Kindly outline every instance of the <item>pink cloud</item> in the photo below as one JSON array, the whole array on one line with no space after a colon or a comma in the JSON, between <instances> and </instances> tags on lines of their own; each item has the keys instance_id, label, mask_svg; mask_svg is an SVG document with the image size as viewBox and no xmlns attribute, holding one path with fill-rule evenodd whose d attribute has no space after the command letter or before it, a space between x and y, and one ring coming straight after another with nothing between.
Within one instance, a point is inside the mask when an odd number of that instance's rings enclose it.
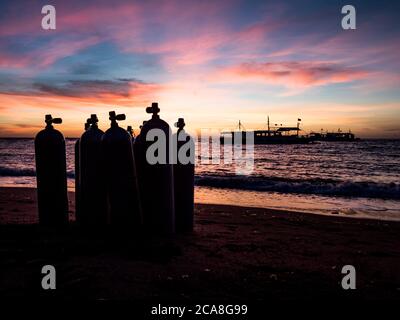
<instances>
[{"instance_id":1,"label":"pink cloud","mask_svg":"<svg viewBox=\"0 0 400 320\"><path fill-rule=\"evenodd\" d=\"M140 12L148 18L140 20L135 28L121 28L119 32L109 36L126 52L136 52L160 55L162 61L167 68L178 66L187 66L204 64L216 58L222 58L229 52L229 59L253 56L265 43L268 35L281 24L272 21L264 22L259 22L237 29L225 19L226 13L234 4L225 1L219 2L200 2L188 3L176 1L169 1L162 4L156 3L144 4ZM160 35L149 33L149 30L156 30L160 28ZM245 54L242 49L246 47ZM225 48L227 52L222 52Z\"/></svg>"},{"instance_id":2,"label":"pink cloud","mask_svg":"<svg viewBox=\"0 0 400 320\"><path fill-rule=\"evenodd\" d=\"M355 68L342 66L334 63L324 62L315 62L305 61L301 62L289 61L281 62L251 63L245 63L224 69L219 75L220 79L234 79L234 81L240 81L247 80L264 82L273 85L281 85L287 88L294 89L304 90L308 88L318 86L336 83L344 83L366 78L368 75L368 71L360 70Z\"/></svg>"},{"instance_id":3,"label":"pink cloud","mask_svg":"<svg viewBox=\"0 0 400 320\"><path fill-rule=\"evenodd\" d=\"M14 54L11 52L4 51L0 55L0 67L11 68L23 68L27 67L35 69L36 68L42 68L50 65L59 59L73 54L83 49L99 42L100 38L96 36L91 36L83 39L56 39L48 43L45 47L36 49L22 55L20 54Z\"/></svg>"},{"instance_id":4,"label":"pink cloud","mask_svg":"<svg viewBox=\"0 0 400 320\"><path fill-rule=\"evenodd\" d=\"M236 5L230 1L212 1L190 2L175 1L157 2L151 1L141 2L121 1L112 5L101 3L95 6L75 6L70 3L64 3L56 4L57 14L57 27L56 32L63 41L55 41L44 46L41 52L30 52L27 57L13 57L9 55L3 58L0 66L7 67L22 67L31 65L48 66L58 59L72 54L77 51L94 44L98 41L111 41L115 43L125 52L154 54L159 55L162 63L169 69L175 66L186 66L203 64L217 58L223 58L220 49L224 47L229 47L229 58L250 58L265 42L267 34L278 25L272 21L266 22L258 22L238 30L226 19L226 13ZM35 3L31 3L23 8L22 12L14 12L11 18L0 23L0 35L29 35L33 37L45 37L52 34L41 29L40 24L42 16L40 12L41 6ZM71 36L76 40L67 40ZM246 48L244 55L242 48Z\"/></svg>"},{"instance_id":5,"label":"pink cloud","mask_svg":"<svg viewBox=\"0 0 400 320\"><path fill-rule=\"evenodd\" d=\"M123 22L128 21L132 22L140 18L140 2L137 4L131 2L113 3L110 7L109 5L99 4L95 6L83 3L79 6L74 5L73 1L62 3L53 3L56 9L57 27L55 31L47 31L42 29L41 22L44 15L41 12L42 4L35 2L28 2L19 4L14 4L8 7L8 13L6 17L0 21L0 36L9 36L25 34L34 35L45 35L56 32L75 31L83 32L88 31L92 32L97 28L108 29Z\"/></svg>"},{"instance_id":6,"label":"pink cloud","mask_svg":"<svg viewBox=\"0 0 400 320\"><path fill-rule=\"evenodd\" d=\"M73 54L74 53L84 49L97 43L101 41L100 37L95 36L91 36L83 39L76 39L66 40L66 39L54 41L45 49L38 52L39 62L39 66L45 66L49 65L53 63L59 59Z\"/></svg>"},{"instance_id":7,"label":"pink cloud","mask_svg":"<svg viewBox=\"0 0 400 320\"><path fill-rule=\"evenodd\" d=\"M24 56L23 57L4 52L0 52L0 67L7 68L22 68L30 65L32 61L32 57Z\"/></svg>"},{"instance_id":8,"label":"pink cloud","mask_svg":"<svg viewBox=\"0 0 400 320\"><path fill-rule=\"evenodd\" d=\"M128 43L124 43L125 35L120 34L117 41L127 52L142 52L161 55L163 63L168 67L175 66L183 66L204 64L214 59L223 58L226 53L220 51L225 47L229 47L229 59L239 59L253 57L265 40L268 35L275 26L268 26L264 24L255 24L241 30L235 31L231 30L225 25L221 23L214 24L210 24L196 30L191 34L185 34L177 36L172 39L166 39L158 42L145 44L144 42L139 41L140 45L136 42ZM243 54L243 48L247 49Z\"/></svg>"},{"instance_id":9,"label":"pink cloud","mask_svg":"<svg viewBox=\"0 0 400 320\"><path fill-rule=\"evenodd\" d=\"M126 27L130 27L130 33L136 32L134 28L143 22L144 18L142 15L141 9L139 5L134 3L123 3L121 4L116 4L112 7L106 6L95 6L85 8L78 10L71 10L63 14L59 14L58 24L57 28L62 32L79 30L81 32L88 32L92 33L97 31L106 34L113 34L113 32Z\"/></svg>"},{"instance_id":10,"label":"pink cloud","mask_svg":"<svg viewBox=\"0 0 400 320\"><path fill-rule=\"evenodd\" d=\"M41 6L36 3L28 3L21 8L17 5L11 6L9 15L0 22L0 35L11 39L10 36L17 37L21 36L30 37L28 41L47 38L52 39L41 47L27 52L17 54L9 50L7 42L0 42L0 67L12 68L37 67L41 68L50 65L59 59L73 54L85 48L93 45L101 41L106 41L113 38L120 28L130 30L131 35L143 21L138 5L130 3L117 4L111 8L106 6L75 8L62 3L56 5L57 19L57 25L54 31L43 30L41 26Z\"/></svg>"}]
</instances>

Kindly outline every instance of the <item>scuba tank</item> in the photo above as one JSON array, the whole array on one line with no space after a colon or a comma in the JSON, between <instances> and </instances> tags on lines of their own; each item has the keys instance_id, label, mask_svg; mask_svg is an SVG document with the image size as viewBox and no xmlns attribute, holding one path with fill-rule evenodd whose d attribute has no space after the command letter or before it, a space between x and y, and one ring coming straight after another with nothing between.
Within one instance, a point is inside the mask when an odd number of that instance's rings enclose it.
<instances>
[{"instance_id":1,"label":"scuba tank","mask_svg":"<svg viewBox=\"0 0 400 320\"><path fill-rule=\"evenodd\" d=\"M145 229L150 233L161 234L173 234L175 228L174 215L173 168L169 156L171 130L169 126L165 121L161 120L158 114L160 110L157 103L152 103L151 107L146 108L146 112L152 114L152 118L143 124L140 134L135 140L134 149L137 160L137 170L140 194L143 213L143 221ZM165 150L158 150L158 155L165 158L159 163L153 163L146 154L153 149L153 144L157 144L157 141L148 141L155 132L163 134L165 136L159 141L160 147ZM157 152L149 152L151 155Z\"/></svg>"},{"instance_id":2,"label":"scuba tank","mask_svg":"<svg viewBox=\"0 0 400 320\"><path fill-rule=\"evenodd\" d=\"M84 226L102 226L106 225L108 221L107 212L107 204L106 189L104 175L104 171L102 147L102 139L104 132L97 127L98 119L96 114L92 114L88 121L90 124L90 128L82 134L80 141L80 189L81 211L81 215L78 222Z\"/></svg>"},{"instance_id":3,"label":"scuba tank","mask_svg":"<svg viewBox=\"0 0 400 320\"><path fill-rule=\"evenodd\" d=\"M106 178L110 222L113 226L120 227L127 227L132 226L137 228L141 226L142 220L141 210L139 200L135 163L133 154L132 143L132 139L126 130L118 126L117 120L125 120L125 114L116 114L113 110L108 114L111 121L111 126L105 133L102 138L102 142L104 165L104 170Z\"/></svg>"},{"instance_id":4,"label":"scuba tank","mask_svg":"<svg viewBox=\"0 0 400 320\"><path fill-rule=\"evenodd\" d=\"M136 173L137 178L138 182L139 194L140 196L140 190L139 175L142 169L142 168L139 156L141 149L139 141L137 143L135 142L139 139L141 131L143 127L143 125L148 121L143 121L143 124L139 126L140 131L138 135L134 138L133 143L133 151L135 163ZM142 215L143 213L143 205L142 207ZM140 202L142 206L141 199L140 201Z\"/></svg>"},{"instance_id":5,"label":"scuba tank","mask_svg":"<svg viewBox=\"0 0 400 320\"><path fill-rule=\"evenodd\" d=\"M74 146L75 169L75 217L77 222L80 219L81 213L80 190L80 176L79 178L80 172L80 166L79 151L80 139L78 138ZM84 125L84 131L88 130L90 126L89 120L88 118L86 122Z\"/></svg>"},{"instance_id":6,"label":"scuba tank","mask_svg":"<svg viewBox=\"0 0 400 320\"><path fill-rule=\"evenodd\" d=\"M134 132L132 126L127 126L127 131L130 135L132 138L132 142L134 142L135 138Z\"/></svg>"},{"instance_id":7,"label":"scuba tank","mask_svg":"<svg viewBox=\"0 0 400 320\"><path fill-rule=\"evenodd\" d=\"M183 118L179 118L177 123L174 124L178 129L176 134L173 135L174 149L174 185L175 207L175 227L177 232L188 232L193 231L194 199L194 170L195 148L194 141L184 130L185 123Z\"/></svg>"},{"instance_id":8,"label":"scuba tank","mask_svg":"<svg viewBox=\"0 0 400 320\"><path fill-rule=\"evenodd\" d=\"M68 224L68 201L67 188L66 165L66 157L65 140L61 132L54 129L52 124L58 124L62 123L62 118L54 118L50 115L45 116L46 127L35 136L35 154L36 166L37 184L39 223L45 226L63 226Z\"/></svg>"}]
</instances>

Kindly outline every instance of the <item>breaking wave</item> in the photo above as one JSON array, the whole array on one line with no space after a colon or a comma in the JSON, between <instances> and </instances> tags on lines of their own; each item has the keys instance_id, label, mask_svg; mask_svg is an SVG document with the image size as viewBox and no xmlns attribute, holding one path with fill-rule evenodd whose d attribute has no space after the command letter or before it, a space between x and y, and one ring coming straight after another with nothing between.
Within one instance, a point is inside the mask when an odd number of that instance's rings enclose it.
<instances>
[{"instance_id":1,"label":"breaking wave","mask_svg":"<svg viewBox=\"0 0 400 320\"><path fill-rule=\"evenodd\" d=\"M201 186L258 191L269 192L308 194L331 196L356 197L371 198L394 199L400 199L400 184L396 183L357 182L349 181L341 181L318 179L313 179L305 180L258 176L229 176L206 175L202 176L197 176L195 180L196 185Z\"/></svg>"},{"instance_id":2,"label":"breaking wave","mask_svg":"<svg viewBox=\"0 0 400 320\"><path fill-rule=\"evenodd\" d=\"M330 180L324 179L295 179L259 176L214 175L197 175L194 183L198 186L257 191L270 192L306 194L311 194L329 196L357 197L368 198L395 199L400 200L400 183L394 183L362 182ZM25 176L31 177L36 175L35 169L23 168L16 169L14 168L0 167L0 176L22 177ZM73 179L75 176L74 171L67 171L67 177Z\"/></svg>"}]
</instances>

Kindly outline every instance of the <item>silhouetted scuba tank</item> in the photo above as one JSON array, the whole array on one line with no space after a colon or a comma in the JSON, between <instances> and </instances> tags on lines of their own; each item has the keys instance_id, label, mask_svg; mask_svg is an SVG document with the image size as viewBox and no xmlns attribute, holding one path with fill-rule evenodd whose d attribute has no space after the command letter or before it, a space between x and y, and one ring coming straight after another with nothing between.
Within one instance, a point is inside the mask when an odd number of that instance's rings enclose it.
<instances>
[{"instance_id":1,"label":"silhouetted scuba tank","mask_svg":"<svg viewBox=\"0 0 400 320\"><path fill-rule=\"evenodd\" d=\"M79 221L81 213L80 189L80 162L79 151L80 139L78 138L74 145L74 149L75 171L75 215L76 221ZM88 118L86 122L84 125L84 131L88 130L90 126L89 120Z\"/></svg>"},{"instance_id":2,"label":"silhouetted scuba tank","mask_svg":"<svg viewBox=\"0 0 400 320\"><path fill-rule=\"evenodd\" d=\"M178 129L177 133L173 135L174 149L174 183L175 205L175 224L176 232L189 232L193 230L194 198L194 171L195 149L194 141L184 130L185 123L183 118L179 118L177 123L174 124Z\"/></svg>"},{"instance_id":3,"label":"silhouetted scuba tank","mask_svg":"<svg viewBox=\"0 0 400 320\"><path fill-rule=\"evenodd\" d=\"M136 175L138 180L139 194L140 198L141 198L140 193L139 174L140 169L141 171L140 165L141 165L140 161L140 157L138 157L138 153L139 155L141 151L140 143L135 143L137 139L139 139L141 131L143 127L143 125L148 121L143 121L143 124L139 126L140 131L133 141L133 150L135 162L136 171ZM142 207L142 215L143 213L143 205Z\"/></svg>"},{"instance_id":4,"label":"silhouetted scuba tank","mask_svg":"<svg viewBox=\"0 0 400 320\"><path fill-rule=\"evenodd\" d=\"M175 226L174 219L174 202L173 179L173 168L169 157L169 153L171 130L169 126L165 121L161 120L158 114L160 110L157 103L152 103L151 107L146 108L146 113L152 113L152 118L143 124L140 134L136 137L134 146L135 154L137 161L137 170L143 215L144 226L147 231L154 234L170 234L174 233ZM152 137L154 135L164 135L160 139ZM160 147L157 152L153 150L157 145ZM145 156L148 151L149 157ZM157 159L153 158L155 154Z\"/></svg>"},{"instance_id":5,"label":"silhouetted scuba tank","mask_svg":"<svg viewBox=\"0 0 400 320\"><path fill-rule=\"evenodd\" d=\"M135 138L134 132L132 126L127 126L127 131L130 135L132 138L132 142L134 142Z\"/></svg>"},{"instance_id":6,"label":"silhouetted scuba tank","mask_svg":"<svg viewBox=\"0 0 400 320\"><path fill-rule=\"evenodd\" d=\"M102 147L102 139L104 132L97 127L98 119L95 113L87 120L90 124L90 128L84 132L80 139L80 188L81 210L81 215L78 222L84 226L104 226L108 223L107 208L107 198Z\"/></svg>"},{"instance_id":7,"label":"silhouetted scuba tank","mask_svg":"<svg viewBox=\"0 0 400 320\"><path fill-rule=\"evenodd\" d=\"M109 112L111 123L111 127L107 130L103 136L102 141L104 164L105 168L104 170L106 179L110 221L115 227L140 227L142 222L142 218L138 192L138 188L136 176L136 171L132 145L132 139L126 130L118 126L117 120L125 120L125 114L116 115L114 111Z\"/></svg>"},{"instance_id":8,"label":"silhouetted scuba tank","mask_svg":"<svg viewBox=\"0 0 400 320\"><path fill-rule=\"evenodd\" d=\"M68 222L68 203L67 188L66 165L66 157L65 140L61 132L54 129L52 124L58 124L62 123L62 118L54 118L50 115L45 116L46 127L35 136L35 155L36 165L37 185L38 201L39 221L41 225L50 226L65 226Z\"/></svg>"}]
</instances>

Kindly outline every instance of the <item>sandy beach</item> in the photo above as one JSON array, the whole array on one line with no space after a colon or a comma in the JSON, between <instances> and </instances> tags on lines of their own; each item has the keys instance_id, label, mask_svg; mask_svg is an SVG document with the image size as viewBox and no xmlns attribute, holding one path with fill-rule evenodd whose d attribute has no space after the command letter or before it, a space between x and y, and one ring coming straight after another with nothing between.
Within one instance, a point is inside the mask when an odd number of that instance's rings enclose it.
<instances>
[{"instance_id":1,"label":"sandy beach","mask_svg":"<svg viewBox=\"0 0 400 320\"><path fill-rule=\"evenodd\" d=\"M171 239L153 239L117 236L108 232L93 234L85 234L72 222L67 230L56 230L44 229L37 225L35 188L0 188L0 297L44 297L50 295L65 299L138 300L174 301L187 302L214 299L263 301L267 299L359 299L400 299L400 223L396 222L324 216L274 210L217 205L195 205L195 230L193 234L178 235ZM55 265L57 272L57 290L46 292L41 289L41 267L46 264ZM342 278L341 267L349 264L354 265L357 271L357 289L344 291L340 284ZM73 193L69 193L71 221L74 215Z\"/></svg>"}]
</instances>

